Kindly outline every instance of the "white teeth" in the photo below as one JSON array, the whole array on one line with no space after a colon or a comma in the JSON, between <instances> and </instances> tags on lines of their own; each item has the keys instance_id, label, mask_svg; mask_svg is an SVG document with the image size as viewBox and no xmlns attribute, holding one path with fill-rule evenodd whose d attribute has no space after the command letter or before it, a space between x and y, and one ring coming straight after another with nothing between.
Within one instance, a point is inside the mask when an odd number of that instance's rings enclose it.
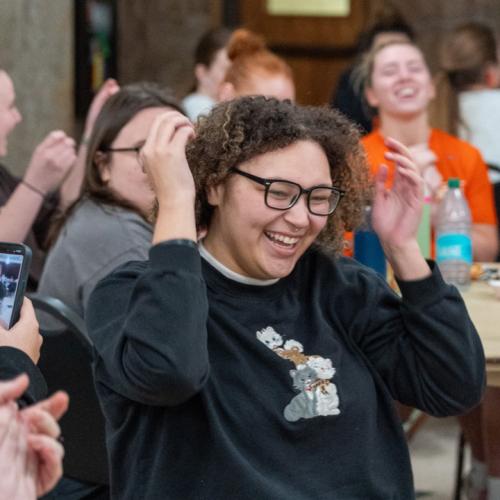
<instances>
[{"instance_id":1,"label":"white teeth","mask_svg":"<svg viewBox=\"0 0 500 500\"><path fill-rule=\"evenodd\" d=\"M398 95L402 97L410 97L414 95L415 93L415 89L407 87L398 91Z\"/></svg>"},{"instance_id":2,"label":"white teeth","mask_svg":"<svg viewBox=\"0 0 500 500\"><path fill-rule=\"evenodd\" d=\"M299 238L294 237L290 237L282 235L276 233L272 233L266 232L266 234L269 238L273 240L290 246L296 244L299 240Z\"/></svg>"}]
</instances>

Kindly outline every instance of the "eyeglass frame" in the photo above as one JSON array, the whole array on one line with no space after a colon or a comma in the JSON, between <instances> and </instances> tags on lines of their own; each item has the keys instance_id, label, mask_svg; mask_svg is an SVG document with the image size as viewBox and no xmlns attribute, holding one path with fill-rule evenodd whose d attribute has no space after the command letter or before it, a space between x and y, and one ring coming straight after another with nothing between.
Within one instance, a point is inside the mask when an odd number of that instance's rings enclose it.
<instances>
[{"instance_id":1,"label":"eyeglass frame","mask_svg":"<svg viewBox=\"0 0 500 500\"><path fill-rule=\"evenodd\" d=\"M265 195L264 197L265 205L270 208L276 210L285 211L290 209L296 204L303 194L307 194L307 208L310 213L317 216L328 216L333 214L337 208L341 200L345 194L345 191L339 188L332 186L314 186L308 189L304 188L298 183L284 179L268 178L264 178L242 171L235 167L233 167L228 171L231 173L235 173L251 180L265 187ZM268 195L270 186L276 182L287 183L298 187L300 191L298 196L293 199L289 206L285 208L280 208L268 205ZM337 201L331 211L326 214L320 214L313 211L310 206L310 195L314 189L327 189L339 195Z\"/></svg>"},{"instance_id":2,"label":"eyeglass frame","mask_svg":"<svg viewBox=\"0 0 500 500\"><path fill-rule=\"evenodd\" d=\"M102 152L106 153L109 152L135 152L138 156L143 146L136 146L134 147L123 147L115 148L109 147L102 150Z\"/></svg>"}]
</instances>

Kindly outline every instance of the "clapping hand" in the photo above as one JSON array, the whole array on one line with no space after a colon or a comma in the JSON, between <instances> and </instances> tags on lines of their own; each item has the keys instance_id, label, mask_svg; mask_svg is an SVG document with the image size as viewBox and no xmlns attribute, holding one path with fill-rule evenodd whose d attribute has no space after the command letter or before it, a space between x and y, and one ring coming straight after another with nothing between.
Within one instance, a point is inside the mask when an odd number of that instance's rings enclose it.
<instances>
[{"instance_id":1,"label":"clapping hand","mask_svg":"<svg viewBox=\"0 0 500 500\"><path fill-rule=\"evenodd\" d=\"M375 179L375 194L372 211L372 225L379 238L387 258L398 278L409 280L421 279L430 274L430 270L420 251L417 240L417 234L423 208L424 182L414 161L408 149L401 143L391 138L386 138L386 144L389 150L385 155L386 159L395 163L396 169L393 185L390 190L385 187L387 176L387 165L381 165Z\"/></svg>"},{"instance_id":2,"label":"clapping hand","mask_svg":"<svg viewBox=\"0 0 500 500\"><path fill-rule=\"evenodd\" d=\"M62 459L64 452L61 444L57 441L60 431L57 421L64 413L68 406L68 395L59 391L49 398L23 410L19 410L15 400L21 396L28 386L29 382L27 375L21 375L15 379L7 382L0 382L0 476L2 480L0 484L0 498L8 498L12 500L30 500L42 495L54 487L62 474Z\"/></svg>"},{"instance_id":3,"label":"clapping hand","mask_svg":"<svg viewBox=\"0 0 500 500\"><path fill-rule=\"evenodd\" d=\"M393 186L390 190L385 187L385 183L387 176L387 165L381 165L375 179L375 195L372 213L372 222L374 229L378 235L384 248L400 248L416 240L417 231L420 222L423 204L423 181L408 149L396 140L387 137L386 144L389 150L385 155L386 159L396 164L396 169Z\"/></svg>"},{"instance_id":4,"label":"clapping hand","mask_svg":"<svg viewBox=\"0 0 500 500\"><path fill-rule=\"evenodd\" d=\"M75 145L75 141L61 130L57 130L50 133L35 149L24 177L26 184L33 187L41 193L45 195L59 187L69 173L76 159Z\"/></svg>"}]
</instances>

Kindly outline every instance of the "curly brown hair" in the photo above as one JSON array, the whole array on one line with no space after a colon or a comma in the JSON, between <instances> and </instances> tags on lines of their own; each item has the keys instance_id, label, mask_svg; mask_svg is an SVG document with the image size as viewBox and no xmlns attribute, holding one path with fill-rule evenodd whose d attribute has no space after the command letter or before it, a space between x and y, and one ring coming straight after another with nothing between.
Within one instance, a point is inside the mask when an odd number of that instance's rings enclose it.
<instances>
[{"instance_id":1,"label":"curly brown hair","mask_svg":"<svg viewBox=\"0 0 500 500\"><path fill-rule=\"evenodd\" d=\"M200 118L197 125L195 138L187 146L186 153L196 186L196 217L198 227L209 227L213 209L207 199L207 189L225 182L232 168L261 154L282 148L302 140L314 141L322 148L328 160L333 184L346 192L336 211L329 218L325 227L316 240L321 246L337 253L342 250L344 231L351 231L362 222L364 205L371 199L372 193L369 171L363 149L359 141L359 133L355 125L337 111L324 107L298 106L290 102L259 96L247 97L218 104L208 116ZM306 169L312 166L304 165Z\"/></svg>"}]
</instances>

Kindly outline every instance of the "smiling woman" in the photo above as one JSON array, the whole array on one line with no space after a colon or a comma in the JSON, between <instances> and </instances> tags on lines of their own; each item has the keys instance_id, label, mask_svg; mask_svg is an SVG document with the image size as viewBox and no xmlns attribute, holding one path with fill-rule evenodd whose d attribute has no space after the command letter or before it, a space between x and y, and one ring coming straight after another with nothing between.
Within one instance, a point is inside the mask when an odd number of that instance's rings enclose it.
<instances>
[{"instance_id":1,"label":"smiling woman","mask_svg":"<svg viewBox=\"0 0 500 500\"><path fill-rule=\"evenodd\" d=\"M181 115L172 111L156 119L141 152L159 204L149 261L127 263L100 282L90 297L87 312L88 329L96 350L96 387L107 422L113 497L126 500L138 498L193 499L205 498L272 499L295 498L410 499L414 497L408 449L393 406L393 397L436 415L454 414L476 404L481 395L484 367L481 345L457 290L444 283L435 265L430 267L419 252L416 235L422 202L422 182L406 148L394 140L388 143L399 170L392 191L385 191L383 175L376 179L372 221L403 291L401 299L375 273L352 260L340 256L344 231L357 225L370 190L367 168L355 127L334 110L298 106L272 98L246 97L217 105L208 116L199 120L195 128ZM205 236L197 243L197 229Z\"/></svg>"},{"instance_id":2,"label":"smiling woman","mask_svg":"<svg viewBox=\"0 0 500 500\"><path fill-rule=\"evenodd\" d=\"M429 122L429 105L435 94L434 85L422 52L414 43L397 41L383 45L371 51L360 66L359 73L363 81L366 99L371 106L377 108L380 120L380 127L362 139L373 174L377 172L381 163L387 163L388 169L387 183L389 187L394 179L395 164L384 157L388 149L383 139L387 137L396 138L409 148L425 181L427 194L435 209L440 200L441 188L449 178L460 178L464 185L464 193L470 206L472 217L472 235L474 259L480 261L493 261L497 255L498 243L492 187L488 179L486 166L478 150L469 144L440 130L431 128Z\"/></svg>"}]
</instances>

